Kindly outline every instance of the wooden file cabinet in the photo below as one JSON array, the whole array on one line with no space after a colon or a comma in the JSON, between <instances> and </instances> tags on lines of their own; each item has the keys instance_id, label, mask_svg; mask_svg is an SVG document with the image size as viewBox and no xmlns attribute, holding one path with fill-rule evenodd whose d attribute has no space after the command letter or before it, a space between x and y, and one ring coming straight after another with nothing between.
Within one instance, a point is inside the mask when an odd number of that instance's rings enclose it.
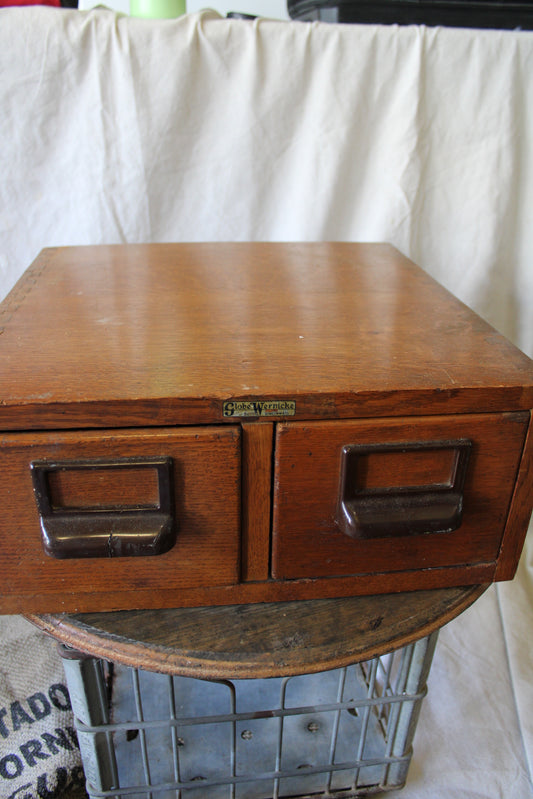
<instances>
[{"instance_id":1,"label":"wooden file cabinet","mask_svg":"<svg viewBox=\"0 0 533 799\"><path fill-rule=\"evenodd\" d=\"M532 507L530 410L533 405L533 370L531 361L400 253L385 244L242 244L119 245L44 250L1 306L0 445L0 549L2 561L1 612L59 612L229 604L369 594L482 583L514 576Z\"/></svg>"}]
</instances>

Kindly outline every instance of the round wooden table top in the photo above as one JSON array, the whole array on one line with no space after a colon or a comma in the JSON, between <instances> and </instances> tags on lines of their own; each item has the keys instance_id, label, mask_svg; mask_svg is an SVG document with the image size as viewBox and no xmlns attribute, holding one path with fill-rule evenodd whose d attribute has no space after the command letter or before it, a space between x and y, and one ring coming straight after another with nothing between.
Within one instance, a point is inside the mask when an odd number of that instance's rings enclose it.
<instances>
[{"instance_id":1,"label":"round wooden table top","mask_svg":"<svg viewBox=\"0 0 533 799\"><path fill-rule=\"evenodd\" d=\"M146 670L210 679L262 678L323 671L370 659L411 643L433 632L460 614L486 590L487 584L466 587L383 595L264 604L80 614L76 615L26 615L27 619L63 643L86 654Z\"/></svg>"}]
</instances>

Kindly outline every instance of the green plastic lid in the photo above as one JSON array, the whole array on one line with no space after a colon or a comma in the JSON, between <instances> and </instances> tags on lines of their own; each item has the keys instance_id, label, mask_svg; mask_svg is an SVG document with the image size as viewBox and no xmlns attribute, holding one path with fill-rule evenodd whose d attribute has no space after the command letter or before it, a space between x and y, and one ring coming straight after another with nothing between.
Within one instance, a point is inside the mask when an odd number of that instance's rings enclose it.
<instances>
[{"instance_id":1,"label":"green plastic lid","mask_svg":"<svg viewBox=\"0 0 533 799\"><path fill-rule=\"evenodd\" d=\"M186 0L130 0L130 14L133 16L148 18L173 18L182 15L186 13Z\"/></svg>"}]
</instances>

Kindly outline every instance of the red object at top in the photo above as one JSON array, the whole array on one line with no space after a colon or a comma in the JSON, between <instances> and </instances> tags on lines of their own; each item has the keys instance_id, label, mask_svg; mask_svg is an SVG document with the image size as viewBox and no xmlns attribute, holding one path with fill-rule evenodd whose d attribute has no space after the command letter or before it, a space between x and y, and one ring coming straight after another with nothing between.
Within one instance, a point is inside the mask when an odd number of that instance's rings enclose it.
<instances>
[{"instance_id":1,"label":"red object at top","mask_svg":"<svg viewBox=\"0 0 533 799\"><path fill-rule=\"evenodd\" d=\"M0 0L0 7L17 6L44 5L58 7L62 6L60 0Z\"/></svg>"}]
</instances>

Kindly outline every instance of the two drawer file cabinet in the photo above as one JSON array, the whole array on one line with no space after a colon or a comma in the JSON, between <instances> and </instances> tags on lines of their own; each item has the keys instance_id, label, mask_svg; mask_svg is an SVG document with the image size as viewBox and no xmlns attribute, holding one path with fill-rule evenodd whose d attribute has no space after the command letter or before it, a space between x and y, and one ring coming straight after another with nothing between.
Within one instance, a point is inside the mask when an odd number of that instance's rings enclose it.
<instances>
[{"instance_id":1,"label":"two drawer file cabinet","mask_svg":"<svg viewBox=\"0 0 533 799\"><path fill-rule=\"evenodd\" d=\"M531 511L533 477L530 411L533 406L533 367L528 358L398 251L385 244L317 244L215 243L75 247L43 250L0 307L0 549L2 569L0 612L41 613L220 605L341 597L489 583L514 577Z\"/></svg>"}]
</instances>

